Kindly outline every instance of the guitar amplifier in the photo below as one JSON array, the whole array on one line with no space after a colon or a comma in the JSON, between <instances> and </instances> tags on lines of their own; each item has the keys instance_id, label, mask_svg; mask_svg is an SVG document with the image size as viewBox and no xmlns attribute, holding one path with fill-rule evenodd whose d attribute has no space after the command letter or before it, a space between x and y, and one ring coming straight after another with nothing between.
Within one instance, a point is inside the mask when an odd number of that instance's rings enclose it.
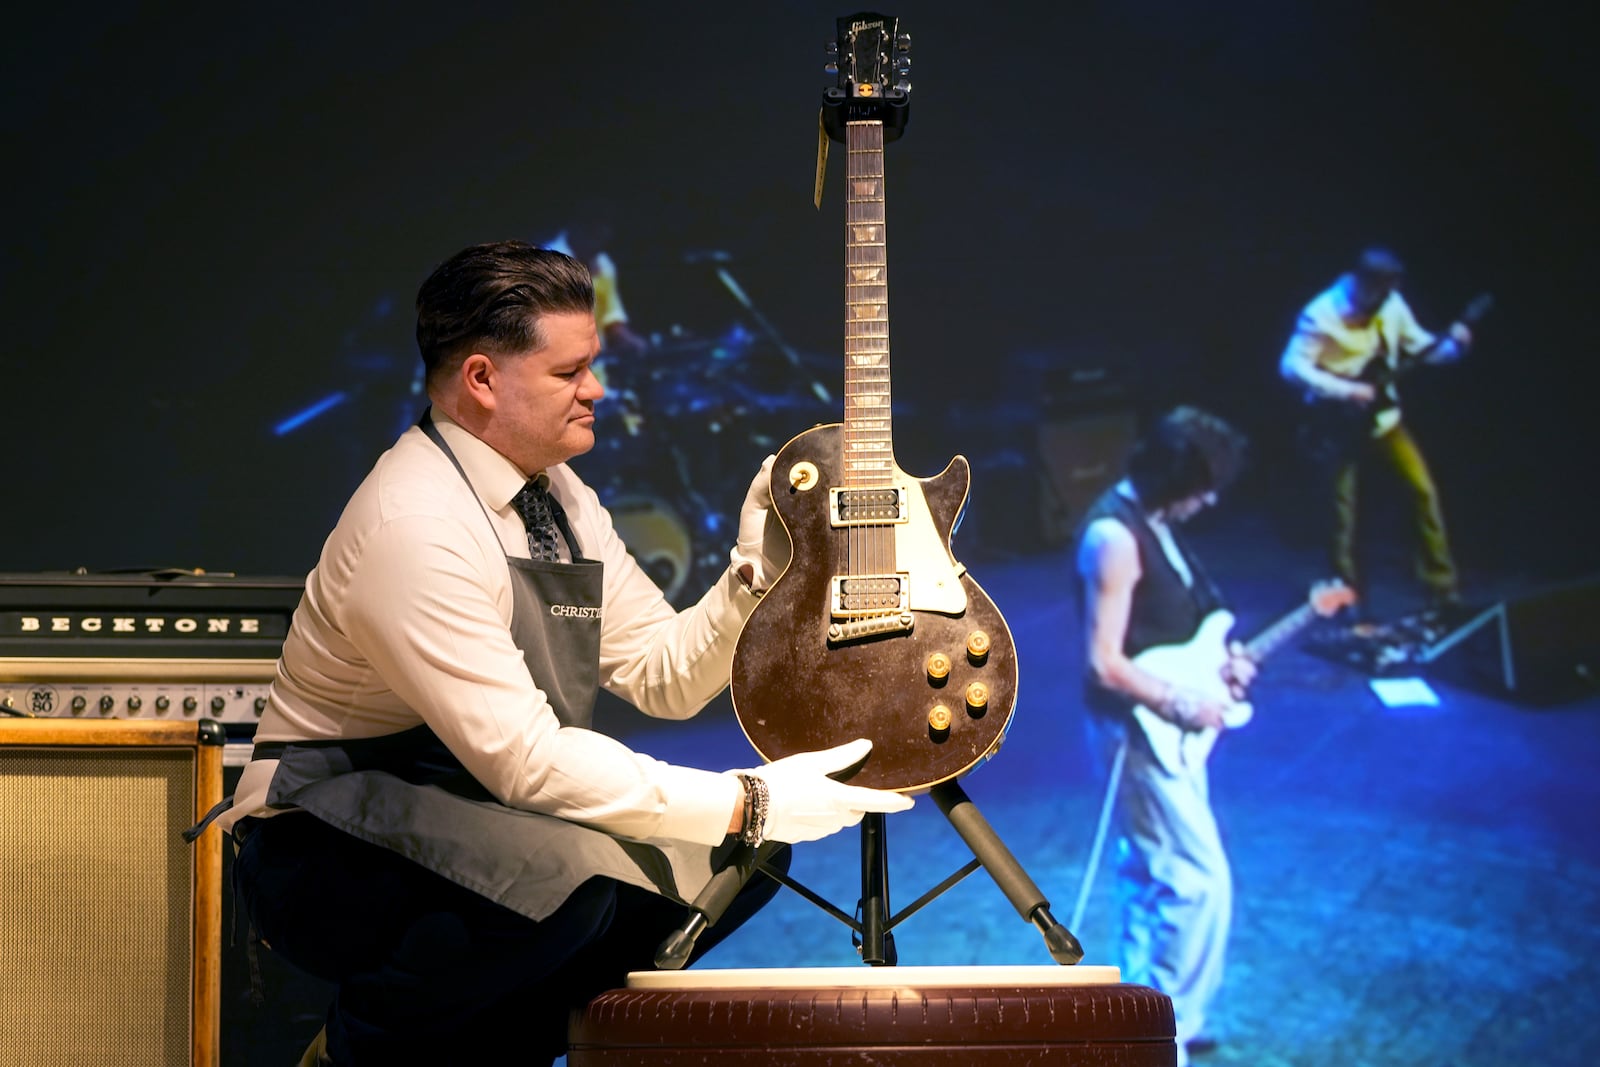
<instances>
[{"instance_id":1,"label":"guitar amplifier","mask_svg":"<svg viewBox=\"0 0 1600 1067\"><path fill-rule=\"evenodd\" d=\"M54 573L0 575L0 717L177 721L215 720L232 732L252 732L266 702L267 689L303 587L301 579L176 572L130 574Z\"/></svg>"},{"instance_id":2,"label":"guitar amplifier","mask_svg":"<svg viewBox=\"0 0 1600 1067\"><path fill-rule=\"evenodd\" d=\"M213 722L2 718L0 730L0 957L0 1067L46 1064L134 1067L214 1067L220 1060L221 836L213 831L190 846L180 834L222 797L222 730Z\"/></svg>"}]
</instances>

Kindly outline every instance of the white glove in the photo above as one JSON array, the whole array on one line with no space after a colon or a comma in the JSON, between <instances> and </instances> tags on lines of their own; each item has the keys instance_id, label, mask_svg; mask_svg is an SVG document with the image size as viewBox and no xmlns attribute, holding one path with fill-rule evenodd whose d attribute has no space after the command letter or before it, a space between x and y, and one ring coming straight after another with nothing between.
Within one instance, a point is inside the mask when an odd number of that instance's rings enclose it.
<instances>
[{"instance_id":1,"label":"white glove","mask_svg":"<svg viewBox=\"0 0 1600 1067\"><path fill-rule=\"evenodd\" d=\"M911 809L912 798L895 792L847 785L830 778L830 774L858 764L871 750L871 740L861 738L830 749L796 754L773 761L765 766L740 772L766 781L769 795L763 838L788 843L820 839L860 822L866 812L892 813Z\"/></svg>"},{"instance_id":2,"label":"white glove","mask_svg":"<svg viewBox=\"0 0 1600 1067\"><path fill-rule=\"evenodd\" d=\"M730 561L755 594L764 592L788 564L791 554L789 539L772 507L771 480L775 455L768 455L748 489L741 509L737 542L730 554ZM748 575L742 573L747 566L751 569Z\"/></svg>"}]
</instances>

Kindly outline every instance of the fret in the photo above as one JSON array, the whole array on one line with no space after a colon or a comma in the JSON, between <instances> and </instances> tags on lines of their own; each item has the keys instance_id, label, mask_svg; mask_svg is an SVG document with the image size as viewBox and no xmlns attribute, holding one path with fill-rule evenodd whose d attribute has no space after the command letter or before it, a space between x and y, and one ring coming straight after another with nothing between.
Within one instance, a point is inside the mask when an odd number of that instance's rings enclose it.
<instances>
[{"instance_id":1,"label":"fret","mask_svg":"<svg viewBox=\"0 0 1600 1067\"><path fill-rule=\"evenodd\" d=\"M892 478L895 469L890 434L889 346L883 133L882 122L853 122L846 125L847 197L845 227L846 244L845 401L845 482L852 485Z\"/></svg>"}]
</instances>

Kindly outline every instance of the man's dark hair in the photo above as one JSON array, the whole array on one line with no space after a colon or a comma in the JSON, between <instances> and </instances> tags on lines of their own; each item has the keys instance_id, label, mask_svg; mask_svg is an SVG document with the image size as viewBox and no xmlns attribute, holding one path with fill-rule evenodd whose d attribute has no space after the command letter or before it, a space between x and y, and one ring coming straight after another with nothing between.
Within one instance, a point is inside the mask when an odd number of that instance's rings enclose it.
<instances>
[{"instance_id":1,"label":"man's dark hair","mask_svg":"<svg viewBox=\"0 0 1600 1067\"><path fill-rule=\"evenodd\" d=\"M1191 406L1181 406L1163 416L1139 436L1130 456L1127 474L1143 506L1153 511L1191 496L1220 490L1234 479L1243 463L1246 439L1221 418Z\"/></svg>"},{"instance_id":2,"label":"man's dark hair","mask_svg":"<svg viewBox=\"0 0 1600 1067\"><path fill-rule=\"evenodd\" d=\"M416 335L429 387L475 350L494 355L539 350L547 342L540 328L541 317L549 313L593 312L594 294L591 274L583 264L567 255L514 240L470 246L439 265L421 286L416 299L417 314Z\"/></svg>"},{"instance_id":3,"label":"man's dark hair","mask_svg":"<svg viewBox=\"0 0 1600 1067\"><path fill-rule=\"evenodd\" d=\"M1352 272L1358 282L1363 288L1389 290L1400 282L1404 274L1404 265L1397 255L1387 249L1379 247L1370 247L1360 252Z\"/></svg>"}]
</instances>

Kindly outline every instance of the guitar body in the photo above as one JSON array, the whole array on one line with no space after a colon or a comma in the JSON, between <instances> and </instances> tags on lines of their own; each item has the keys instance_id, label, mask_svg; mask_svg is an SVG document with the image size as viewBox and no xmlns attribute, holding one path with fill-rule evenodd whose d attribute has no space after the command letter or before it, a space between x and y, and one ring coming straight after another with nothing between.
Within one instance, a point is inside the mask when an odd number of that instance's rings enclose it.
<instances>
[{"instance_id":1,"label":"guitar body","mask_svg":"<svg viewBox=\"0 0 1600 1067\"><path fill-rule=\"evenodd\" d=\"M1212 698L1233 701L1221 672L1228 659L1228 637L1235 624L1235 617L1229 611L1219 610L1208 615L1193 638L1184 644L1152 647L1133 657L1134 665L1158 678L1169 680ZM1214 745L1219 733L1216 729L1185 730L1143 705L1134 707L1134 716L1161 766L1173 774L1204 761ZM1229 728L1237 728L1247 724L1254 714L1251 704L1235 702L1223 719Z\"/></svg>"},{"instance_id":2,"label":"guitar body","mask_svg":"<svg viewBox=\"0 0 1600 1067\"><path fill-rule=\"evenodd\" d=\"M740 634L732 668L731 693L739 723L755 748L767 761L867 737L874 743L871 757L850 780L855 785L915 792L959 776L995 752L1004 736L1015 704L1019 668L1010 631L996 606L951 554L948 542L967 496L971 472L961 456L933 479L898 478L909 500L907 520L892 527L894 570L905 574L910 624L886 632L841 640L831 638L837 577L863 571L861 558L852 558L852 539L859 545L859 528L839 525L830 507L829 488L845 483L842 425L816 426L785 444L773 467L773 505L790 538L793 554L789 566L765 594ZM941 704L951 715L945 730L930 725L930 716ZM986 692L984 705L974 708L966 697L975 682ZM988 650L981 657L967 651L974 634L981 634ZM929 663L940 652L949 664L941 678Z\"/></svg>"},{"instance_id":3,"label":"guitar body","mask_svg":"<svg viewBox=\"0 0 1600 1067\"><path fill-rule=\"evenodd\" d=\"M1371 385L1378 394L1373 404L1362 406L1328 398L1308 397L1299 430L1301 448L1306 455L1319 461L1341 461L1355 458L1363 444L1374 436L1378 419L1399 404L1396 382L1400 372L1383 358L1373 358L1353 380Z\"/></svg>"}]
</instances>

